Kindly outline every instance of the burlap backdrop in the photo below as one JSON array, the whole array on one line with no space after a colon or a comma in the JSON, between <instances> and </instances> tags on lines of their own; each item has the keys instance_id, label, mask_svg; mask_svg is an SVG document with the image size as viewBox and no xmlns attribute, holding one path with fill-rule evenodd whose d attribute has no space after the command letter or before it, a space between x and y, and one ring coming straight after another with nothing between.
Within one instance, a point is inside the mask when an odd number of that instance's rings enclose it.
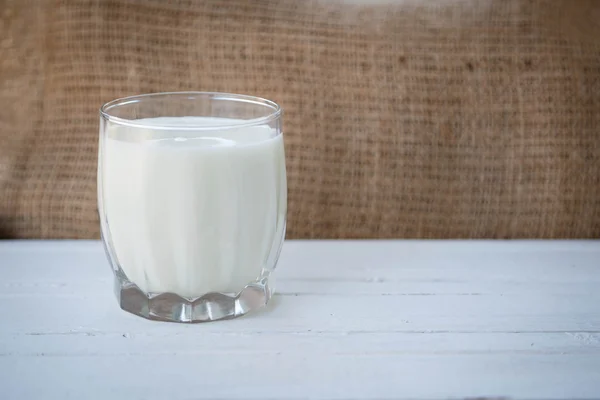
<instances>
[{"instance_id":1,"label":"burlap backdrop","mask_svg":"<svg viewBox=\"0 0 600 400\"><path fill-rule=\"evenodd\" d=\"M289 184L288 238L469 237L477 238L600 237L600 1L455 0L423 1L412 0L365 5L356 2L276 0L272 1L214 0L210 1L118 0L109 1L3 0L0 12L0 228L2 237L92 238L99 237L96 203L97 108L112 98L148 92L188 90L224 91L260 95L283 105Z\"/></svg>"}]
</instances>

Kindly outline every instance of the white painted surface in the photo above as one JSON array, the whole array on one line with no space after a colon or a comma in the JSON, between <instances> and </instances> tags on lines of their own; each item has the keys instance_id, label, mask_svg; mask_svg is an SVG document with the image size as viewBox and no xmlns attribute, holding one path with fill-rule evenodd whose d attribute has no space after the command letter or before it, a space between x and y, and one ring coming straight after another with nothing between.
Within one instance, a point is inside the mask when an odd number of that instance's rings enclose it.
<instances>
[{"instance_id":1,"label":"white painted surface","mask_svg":"<svg viewBox=\"0 0 600 400\"><path fill-rule=\"evenodd\" d=\"M541 242L406 241L324 242L286 242L278 268L278 295L266 311L236 320L198 325L182 325L147 321L121 311L113 298L111 273L99 242L0 242L0 399L229 399L324 398L328 399L391 398L441 399L482 396L520 398L600 398L600 241Z\"/></svg>"}]
</instances>

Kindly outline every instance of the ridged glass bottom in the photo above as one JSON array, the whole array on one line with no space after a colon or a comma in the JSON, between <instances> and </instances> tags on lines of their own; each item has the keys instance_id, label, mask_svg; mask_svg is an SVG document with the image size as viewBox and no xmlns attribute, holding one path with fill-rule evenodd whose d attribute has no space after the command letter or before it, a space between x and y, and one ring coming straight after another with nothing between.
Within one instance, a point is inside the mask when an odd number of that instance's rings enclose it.
<instances>
[{"instance_id":1,"label":"ridged glass bottom","mask_svg":"<svg viewBox=\"0 0 600 400\"><path fill-rule=\"evenodd\" d=\"M268 303L272 295L272 290L268 282L268 276L249 284L237 294L209 293L197 298L187 298L171 293L144 293L138 286L131 282L122 274L117 272L115 276L115 290L118 301L122 309L136 315L152 320L187 323L195 323L213 321L238 317L263 307Z\"/></svg>"}]
</instances>

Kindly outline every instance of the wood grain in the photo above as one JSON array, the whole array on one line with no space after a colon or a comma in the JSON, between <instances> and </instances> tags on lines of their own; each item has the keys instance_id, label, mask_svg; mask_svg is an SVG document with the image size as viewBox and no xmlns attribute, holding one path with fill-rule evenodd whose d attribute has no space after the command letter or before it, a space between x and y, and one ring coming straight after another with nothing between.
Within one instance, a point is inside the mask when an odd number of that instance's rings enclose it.
<instances>
[{"instance_id":1,"label":"wood grain","mask_svg":"<svg viewBox=\"0 0 600 400\"><path fill-rule=\"evenodd\" d=\"M277 295L267 310L237 320L197 325L182 325L147 321L120 311L112 295L112 276L99 241L0 241L0 313L0 379L3 399L72 398L103 399L238 399L304 398L353 399L506 397L529 399L592 398L600 396L600 292L600 241L357 241L286 241L277 272Z\"/></svg>"}]
</instances>

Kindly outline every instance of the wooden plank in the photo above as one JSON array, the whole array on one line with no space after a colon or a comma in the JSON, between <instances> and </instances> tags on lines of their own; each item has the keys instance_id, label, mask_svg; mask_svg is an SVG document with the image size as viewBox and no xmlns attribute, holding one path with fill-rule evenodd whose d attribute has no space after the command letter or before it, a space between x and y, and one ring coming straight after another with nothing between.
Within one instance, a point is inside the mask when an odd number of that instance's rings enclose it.
<instances>
[{"instance_id":1,"label":"wooden plank","mask_svg":"<svg viewBox=\"0 0 600 400\"><path fill-rule=\"evenodd\" d=\"M318 398L335 399L460 398L482 396L546 399L571 398L598 398L599 363L597 355L550 355L534 357L530 355L425 355L323 356L313 353L304 354L224 355L187 353L182 349L174 354L159 355L56 357L20 357L10 360L0 359L0 373L3 377L4 399L65 398L110 399L200 399L247 398L257 399Z\"/></svg>"},{"instance_id":2,"label":"wooden plank","mask_svg":"<svg viewBox=\"0 0 600 400\"><path fill-rule=\"evenodd\" d=\"M0 305L5 323L0 326L0 374L5 398L149 398L416 398L425 399L488 396L519 398L591 398L600 396L600 291L600 241L518 241L514 242L408 241L349 242L345 241L286 242L277 273L278 294L270 308L253 316L218 323L186 325L151 322L120 311L112 294L112 278L99 242L18 242L0 242Z\"/></svg>"}]
</instances>

